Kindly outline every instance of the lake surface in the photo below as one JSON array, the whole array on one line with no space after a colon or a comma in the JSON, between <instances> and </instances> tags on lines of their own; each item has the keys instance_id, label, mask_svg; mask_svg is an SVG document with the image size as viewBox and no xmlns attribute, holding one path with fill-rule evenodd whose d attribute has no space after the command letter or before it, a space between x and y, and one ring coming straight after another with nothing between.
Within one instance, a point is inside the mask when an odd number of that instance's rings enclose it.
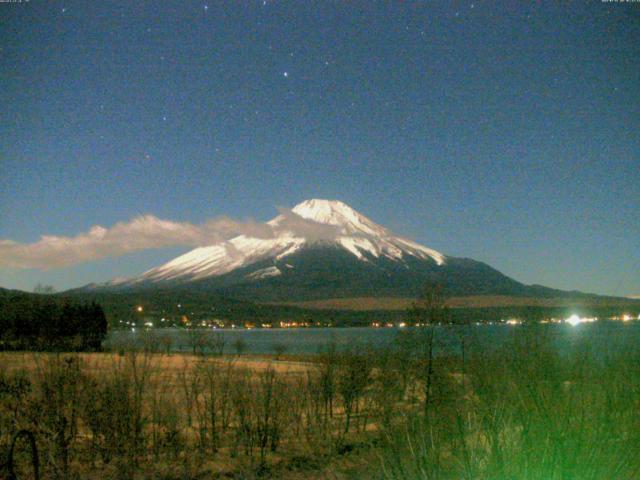
<instances>
[{"instance_id":1,"label":"lake surface","mask_svg":"<svg viewBox=\"0 0 640 480\"><path fill-rule=\"evenodd\" d=\"M112 331L105 341L105 346L116 349L120 346L142 346L146 342L154 342L161 345L164 338L170 339L171 350L188 352L193 349L194 337L204 338L210 348L217 340L224 339L224 353L236 353L238 343L243 344L243 353L262 354L272 354L278 351L293 354L315 354L333 343L339 349L374 349L392 345L399 333L408 329L392 328L300 328L296 329L237 329L197 330L193 333L183 329L130 330ZM577 348L588 348L603 354L623 350L634 350L640 348L640 321L618 322L601 321L595 323L573 326L566 324L555 324L528 326L522 325L502 325L438 326L435 330L437 352L458 353L464 343L466 351L476 348L500 347L520 334L533 331L546 336L557 349L568 353Z\"/></svg>"}]
</instances>

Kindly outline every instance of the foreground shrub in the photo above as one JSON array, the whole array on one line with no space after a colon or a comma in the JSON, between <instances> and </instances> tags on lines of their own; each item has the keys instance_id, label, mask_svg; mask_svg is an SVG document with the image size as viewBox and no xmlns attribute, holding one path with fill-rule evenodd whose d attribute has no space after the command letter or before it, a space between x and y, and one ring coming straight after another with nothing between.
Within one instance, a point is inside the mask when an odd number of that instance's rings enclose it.
<instances>
[{"instance_id":1,"label":"foreground shrub","mask_svg":"<svg viewBox=\"0 0 640 480\"><path fill-rule=\"evenodd\" d=\"M468 364L468 389L454 410L436 406L426 415L407 415L401 422L384 430L384 447L379 450L384 478L409 479L471 478L476 479L636 479L640 471L640 412L638 408L640 399L638 359L625 356L603 358L583 351L565 358L551 346L551 342L542 331L529 332L519 332L502 350L479 352Z\"/></svg>"}]
</instances>

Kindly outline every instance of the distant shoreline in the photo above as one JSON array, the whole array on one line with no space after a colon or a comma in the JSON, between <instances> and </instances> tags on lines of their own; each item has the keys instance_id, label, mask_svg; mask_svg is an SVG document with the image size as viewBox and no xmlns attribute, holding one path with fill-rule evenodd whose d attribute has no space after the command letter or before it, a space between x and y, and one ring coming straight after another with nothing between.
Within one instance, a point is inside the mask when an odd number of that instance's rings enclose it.
<instances>
[{"instance_id":1,"label":"distant shoreline","mask_svg":"<svg viewBox=\"0 0 640 480\"><path fill-rule=\"evenodd\" d=\"M495 295L487 296L481 295L451 297L445 300L448 307L455 308L482 308L520 306L543 307L604 306L635 306L640 305L640 299L611 297L556 297L548 298ZM268 302L264 304L276 306L281 305L310 309L331 310L373 311L380 310L405 310L410 307L415 300L414 298L384 297L352 297L350 298L336 298L317 300L285 302Z\"/></svg>"}]
</instances>

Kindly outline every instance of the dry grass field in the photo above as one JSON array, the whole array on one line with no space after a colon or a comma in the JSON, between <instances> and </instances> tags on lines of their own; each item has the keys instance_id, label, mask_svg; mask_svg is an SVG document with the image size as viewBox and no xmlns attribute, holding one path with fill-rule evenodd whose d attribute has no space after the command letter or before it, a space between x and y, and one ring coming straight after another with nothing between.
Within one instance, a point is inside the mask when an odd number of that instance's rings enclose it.
<instances>
[{"instance_id":1,"label":"dry grass field","mask_svg":"<svg viewBox=\"0 0 640 480\"><path fill-rule=\"evenodd\" d=\"M15 442L12 465L20 478L32 478L34 460L27 441L15 435L24 429L35 437L40 478L67 479L318 479L552 479L636 479L640 474L640 354L630 351L597 356L586 346L566 357L555 351L544 326L514 329L514 337L501 348L486 350L466 345L457 356L433 357L433 329L427 328L400 334L393 347L374 351L357 344L342 353L329 345L323 353L301 360L251 356L200 356L132 351L90 354L0 353L0 478L6 477L9 452Z\"/></svg>"},{"instance_id":2,"label":"dry grass field","mask_svg":"<svg viewBox=\"0 0 640 480\"><path fill-rule=\"evenodd\" d=\"M148 366L152 371L161 372L163 376L174 378L181 372L190 371L205 364L210 364L221 368L227 365L232 365L236 368L249 370L256 373L270 369L279 374L294 375L303 375L312 367L313 363L297 360L279 360L272 356L229 355L221 356L201 356L179 353L169 355L157 353L146 354ZM35 352L0 352L0 363L5 372L11 373L17 371L36 372L53 359L61 357L58 353ZM97 374L107 372L126 361L124 356L116 353L109 352L80 353L66 354L67 357L71 356L78 359L83 365L86 372Z\"/></svg>"},{"instance_id":3,"label":"dry grass field","mask_svg":"<svg viewBox=\"0 0 640 480\"><path fill-rule=\"evenodd\" d=\"M360 390L347 395L348 415L337 391L337 355L327 364L263 356L202 356L129 351L122 353L62 353L0 352L0 459L5 458L15 432L26 429L36 434L42 478L280 478L336 478L355 469L361 471L369 465L368 455L350 455L351 447L336 456L332 455L336 445L349 442L372 429L372 421L363 417L365 403ZM30 478L29 450L18 442L17 466ZM322 381L329 390L322 394ZM347 414L351 425L343 425Z\"/></svg>"}]
</instances>

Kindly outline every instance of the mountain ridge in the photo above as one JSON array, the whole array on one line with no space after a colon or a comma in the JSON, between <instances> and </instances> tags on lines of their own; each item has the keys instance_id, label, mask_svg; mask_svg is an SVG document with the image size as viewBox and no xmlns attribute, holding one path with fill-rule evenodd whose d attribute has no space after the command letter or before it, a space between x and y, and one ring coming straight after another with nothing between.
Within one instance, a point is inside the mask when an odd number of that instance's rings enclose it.
<instances>
[{"instance_id":1,"label":"mountain ridge","mask_svg":"<svg viewBox=\"0 0 640 480\"><path fill-rule=\"evenodd\" d=\"M113 281L109 283L82 287L81 291L134 291L160 288L218 294L241 300L261 302L299 302L338 298L371 297L416 298L427 284L441 284L447 296L502 296L543 298L577 296L587 298L595 295L572 291L565 291L537 285L526 285L507 276L483 262L467 258L452 257L394 234L339 200L310 199L300 203L290 210L282 210L279 215L266 223L270 233L262 237L242 235L211 245L199 247L131 279Z\"/></svg>"},{"instance_id":2,"label":"mountain ridge","mask_svg":"<svg viewBox=\"0 0 640 480\"><path fill-rule=\"evenodd\" d=\"M266 223L272 228L273 236L264 238L241 235L213 245L199 247L164 264L151 269L132 279L113 281L106 285L124 287L163 282L186 283L225 275L235 270L269 259L280 260L306 247L313 246L337 246L348 251L360 261L369 262L369 256L401 260L408 255L426 260L430 258L438 265L445 264L445 256L439 252L393 234L342 202L335 200L310 199L297 205L286 214L282 213ZM271 277L282 273L281 269L271 268ZM301 225L298 218L308 223Z\"/></svg>"}]
</instances>

